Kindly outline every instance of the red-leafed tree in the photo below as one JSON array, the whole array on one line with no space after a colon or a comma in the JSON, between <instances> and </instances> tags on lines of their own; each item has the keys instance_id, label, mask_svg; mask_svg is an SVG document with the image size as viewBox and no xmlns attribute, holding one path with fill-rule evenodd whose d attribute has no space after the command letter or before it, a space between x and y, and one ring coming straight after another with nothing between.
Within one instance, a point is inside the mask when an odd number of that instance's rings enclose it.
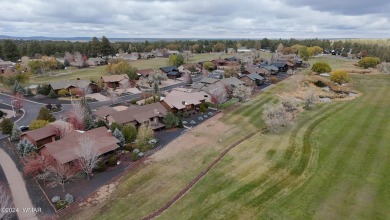
<instances>
[{"instance_id":1,"label":"red-leafed tree","mask_svg":"<svg viewBox=\"0 0 390 220\"><path fill-rule=\"evenodd\" d=\"M85 126L84 121L84 116L85 112L81 102L78 102L74 104L72 110L68 113L67 122L71 124L75 130L83 130Z\"/></svg>"},{"instance_id":2,"label":"red-leafed tree","mask_svg":"<svg viewBox=\"0 0 390 220\"><path fill-rule=\"evenodd\" d=\"M17 93L13 96L13 100L12 104L15 109L15 110L19 111L23 108L24 104L24 95L18 92L19 93Z\"/></svg>"}]
</instances>

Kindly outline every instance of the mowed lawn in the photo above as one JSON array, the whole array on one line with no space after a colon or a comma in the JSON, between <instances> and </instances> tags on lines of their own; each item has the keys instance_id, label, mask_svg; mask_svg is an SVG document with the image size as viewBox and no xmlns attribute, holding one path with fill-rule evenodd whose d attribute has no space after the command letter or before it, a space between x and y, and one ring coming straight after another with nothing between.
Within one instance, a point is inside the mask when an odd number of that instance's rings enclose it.
<instances>
[{"instance_id":1,"label":"mowed lawn","mask_svg":"<svg viewBox=\"0 0 390 220\"><path fill-rule=\"evenodd\" d=\"M390 134L390 98L386 95L390 90L390 76L353 76L353 82L364 95L353 101L319 105L315 110L305 113L291 131L277 138L270 135L258 135L240 145L235 149L186 195L176 204L162 215L160 219L390 219L390 211L387 207L390 203ZM242 116L246 113L243 109Z\"/></svg>"}]
</instances>

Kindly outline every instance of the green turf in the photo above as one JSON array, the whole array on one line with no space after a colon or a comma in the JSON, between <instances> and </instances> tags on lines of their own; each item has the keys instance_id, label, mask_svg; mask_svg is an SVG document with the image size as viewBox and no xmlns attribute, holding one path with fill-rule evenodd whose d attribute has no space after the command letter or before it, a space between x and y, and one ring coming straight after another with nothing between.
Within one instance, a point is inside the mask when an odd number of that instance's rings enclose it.
<instances>
[{"instance_id":1,"label":"green turf","mask_svg":"<svg viewBox=\"0 0 390 220\"><path fill-rule=\"evenodd\" d=\"M363 96L353 101L328 104L305 114L297 125L289 134L290 138L289 145L282 157L275 160L275 165L263 173L259 174L256 167L250 166L240 154L245 154L255 148L262 148L264 136L253 137L258 140L257 145L240 145L234 152L228 162L224 160L176 204L162 215L160 219L300 219L386 219L390 218L390 212L387 208L390 203L390 176L388 172L389 165L390 123L389 101L386 95L390 90L390 77L386 76L355 76L354 80L359 90L363 91ZM270 157L268 152L272 152L274 158L276 149L271 149L265 152L261 150L259 154L253 154L252 157ZM236 172L248 168L253 170L245 172ZM280 161L284 162L284 166L277 166ZM291 152L287 153L290 148Z\"/></svg>"}]
</instances>

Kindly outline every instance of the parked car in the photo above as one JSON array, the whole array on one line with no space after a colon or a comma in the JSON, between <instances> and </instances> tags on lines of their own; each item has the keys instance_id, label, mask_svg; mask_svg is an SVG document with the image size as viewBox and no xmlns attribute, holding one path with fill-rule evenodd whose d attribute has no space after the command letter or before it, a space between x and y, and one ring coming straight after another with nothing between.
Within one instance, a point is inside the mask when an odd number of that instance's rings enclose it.
<instances>
[{"instance_id":1,"label":"parked car","mask_svg":"<svg viewBox=\"0 0 390 220\"><path fill-rule=\"evenodd\" d=\"M29 130L29 126L23 125L18 127L20 128L19 129L23 132L25 132Z\"/></svg>"}]
</instances>

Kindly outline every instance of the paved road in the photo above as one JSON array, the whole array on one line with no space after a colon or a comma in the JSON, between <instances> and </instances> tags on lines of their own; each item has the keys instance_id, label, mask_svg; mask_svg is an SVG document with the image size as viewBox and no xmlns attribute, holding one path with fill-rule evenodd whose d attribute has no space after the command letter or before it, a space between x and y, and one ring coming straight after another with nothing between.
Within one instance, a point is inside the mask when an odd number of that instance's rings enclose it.
<instances>
[{"instance_id":1,"label":"paved road","mask_svg":"<svg viewBox=\"0 0 390 220\"><path fill-rule=\"evenodd\" d=\"M10 187L15 208L19 208L18 209L17 215L19 219L28 220L39 220L34 212L26 212L22 210L25 208L35 208L32 203L30 198L27 192L26 185L21 174L18 170L14 162L4 150L0 148L0 163L2 167Z\"/></svg>"}]
</instances>

